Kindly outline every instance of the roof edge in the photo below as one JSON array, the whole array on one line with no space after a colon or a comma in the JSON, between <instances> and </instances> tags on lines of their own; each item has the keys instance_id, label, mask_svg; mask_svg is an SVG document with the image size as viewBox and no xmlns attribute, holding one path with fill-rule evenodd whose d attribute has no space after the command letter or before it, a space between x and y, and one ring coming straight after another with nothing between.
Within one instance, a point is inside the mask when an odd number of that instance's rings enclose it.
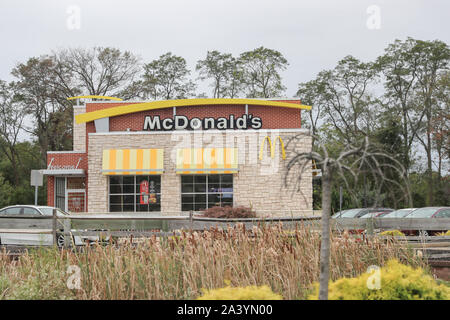
<instances>
[{"instance_id":1,"label":"roof edge","mask_svg":"<svg viewBox=\"0 0 450 320\"><path fill-rule=\"evenodd\" d=\"M98 119L123 115L144 111L162 109L173 107L184 107L208 105L252 105L278 107L311 110L311 106L299 104L269 100L255 99L237 99L219 98L215 99L207 98L202 98L200 99L188 99L168 100L145 102L141 103L125 104L129 101L124 101L124 105L114 107L81 114L75 116L76 123L79 124L93 121Z\"/></svg>"}]
</instances>

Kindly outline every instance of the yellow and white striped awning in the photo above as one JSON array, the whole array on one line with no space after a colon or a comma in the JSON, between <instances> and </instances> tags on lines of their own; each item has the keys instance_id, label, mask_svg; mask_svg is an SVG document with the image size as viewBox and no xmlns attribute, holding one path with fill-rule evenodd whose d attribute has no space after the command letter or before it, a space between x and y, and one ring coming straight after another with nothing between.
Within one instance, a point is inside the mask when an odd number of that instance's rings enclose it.
<instances>
[{"instance_id":1,"label":"yellow and white striped awning","mask_svg":"<svg viewBox=\"0 0 450 320\"><path fill-rule=\"evenodd\" d=\"M102 173L105 175L131 175L162 174L163 172L164 149L107 149L103 151Z\"/></svg>"},{"instance_id":2,"label":"yellow and white striped awning","mask_svg":"<svg viewBox=\"0 0 450 320\"><path fill-rule=\"evenodd\" d=\"M182 148L184 149L177 149L176 172L180 174L203 174L236 173L238 170L238 153L237 148Z\"/></svg>"}]
</instances>

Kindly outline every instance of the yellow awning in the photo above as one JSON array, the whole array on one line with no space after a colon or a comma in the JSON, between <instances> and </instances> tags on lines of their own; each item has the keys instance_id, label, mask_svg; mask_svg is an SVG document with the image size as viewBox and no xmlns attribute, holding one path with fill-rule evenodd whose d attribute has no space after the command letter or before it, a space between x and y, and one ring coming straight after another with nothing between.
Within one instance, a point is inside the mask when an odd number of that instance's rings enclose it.
<instances>
[{"instance_id":1,"label":"yellow awning","mask_svg":"<svg viewBox=\"0 0 450 320\"><path fill-rule=\"evenodd\" d=\"M184 148L177 150L177 155L176 172L180 174L205 174L236 173L238 170L238 153L237 148Z\"/></svg>"},{"instance_id":2,"label":"yellow awning","mask_svg":"<svg viewBox=\"0 0 450 320\"><path fill-rule=\"evenodd\" d=\"M103 151L102 173L105 175L136 175L159 174L163 174L163 162L164 156L163 149L107 149Z\"/></svg>"}]
</instances>

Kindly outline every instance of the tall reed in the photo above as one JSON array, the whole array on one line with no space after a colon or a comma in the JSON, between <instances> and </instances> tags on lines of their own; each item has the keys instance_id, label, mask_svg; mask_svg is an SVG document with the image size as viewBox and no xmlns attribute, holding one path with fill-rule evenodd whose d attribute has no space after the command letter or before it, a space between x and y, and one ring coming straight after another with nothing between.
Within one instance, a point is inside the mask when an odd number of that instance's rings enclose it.
<instances>
[{"instance_id":1,"label":"tall reed","mask_svg":"<svg viewBox=\"0 0 450 320\"><path fill-rule=\"evenodd\" d=\"M225 230L211 229L207 231L190 233L182 231L180 235L167 238L149 238L137 245L127 244L89 247L79 253L68 250L59 251L51 248L34 250L21 256L17 261L10 261L4 252L0 254L0 299L193 299L199 296L202 288L210 289L224 286L224 281L229 280L232 286L269 285L274 292L282 295L284 299L302 299L306 297L313 282L318 280L319 262L320 234L309 227L300 225L294 230L284 230L281 225L256 227L247 231L242 224ZM393 257L409 265L426 267L425 261L414 255L413 251L392 241L385 242L377 239L366 241L353 238L345 234L338 235L334 234L331 240L331 275L333 279L355 276L365 272L370 265L382 265ZM69 290L66 284L69 275L66 268L71 265L79 266L81 273L81 289Z\"/></svg>"}]
</instances>

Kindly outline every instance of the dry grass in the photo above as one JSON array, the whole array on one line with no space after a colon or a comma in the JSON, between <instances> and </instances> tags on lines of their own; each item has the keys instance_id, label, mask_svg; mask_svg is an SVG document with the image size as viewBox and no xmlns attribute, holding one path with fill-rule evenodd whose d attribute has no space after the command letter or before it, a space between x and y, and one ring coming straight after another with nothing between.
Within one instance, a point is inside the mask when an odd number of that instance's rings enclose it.
<instances>
[{"instance_id":1,"label":"dry grass","mask_svg":"<svg viewBox=\"0 0 450 320\"><path fill-rule=\"evenodd\" d=\"M211 289L224 286L224 280L230 280L233 286L267 285L286 299L302 299L306 297L313 282L318 280L320 235L309 228L300 226L292 231L283 230L281 226L255 228L251 231L239 226L225 230L212 230L200 233L186 233L166 239L150 238L137 246L125 245L117 247L110 245L105 247L95 246L82 252L60 251L53 249L39 249L24 255L18 260L11 262L4 253L0 253L0 299L155 299L192 299L201 295L201 288ZM366 271L369 265L382 265L391 258L396 258L409 265L426 267L424 261L414 255L412 250L399 246L390 241L386 243L376 239L369 242L356 240L346 235L334 236L332 238L331 274L333 279L358 275ZM68 275L67 270L68 265L78 265L81 270L81 290L69 290L66 285Z\"/></svg>"}]
</instances>

